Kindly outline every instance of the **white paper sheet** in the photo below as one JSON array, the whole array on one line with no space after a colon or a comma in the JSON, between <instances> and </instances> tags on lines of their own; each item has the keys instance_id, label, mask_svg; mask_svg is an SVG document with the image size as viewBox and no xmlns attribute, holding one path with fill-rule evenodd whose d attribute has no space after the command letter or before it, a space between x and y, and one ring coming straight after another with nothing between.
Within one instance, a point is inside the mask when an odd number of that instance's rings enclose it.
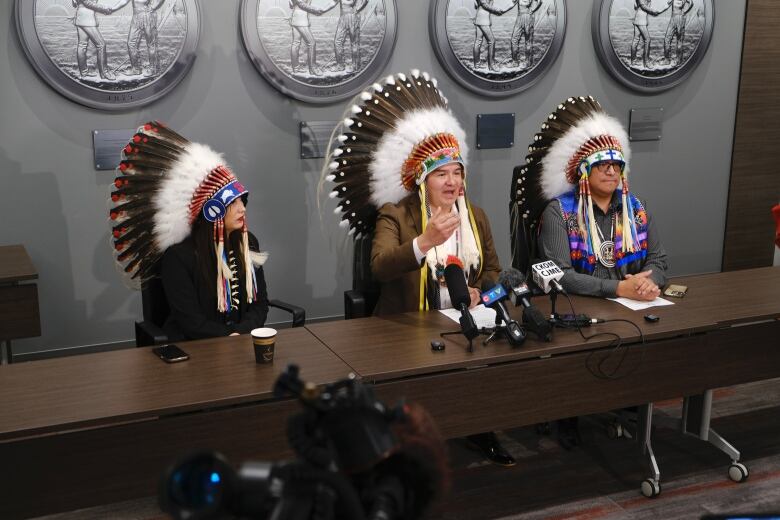
<instances>
[{"instance_id":1,"label":"white paper sheet","mask_svg":"<svg viewBox=\"0 0 780 520\"><path fill-rule=\"evenodd\" d=\"M652 301L647 302L634 300L627 298L620 297L618 298L607 298L621 304L633 310L642 310L656 306L661 306L674 305L674 303L668 300L658 297L657 297Z\"/></svg>"},{"instance_id":2,"label":"white paper sheet","mask_svg":"<svg viewBox=\"0 0 780 520\"><path fill-rule=\"evenodd\" d=\"M469 310L470 313L473 317L477 327L480 328L491 328L495 326L496 311L481 304ZM440 312L458 324L461 316L460 311L453 308L438 311Z\"/></svg>"}]
</instances>

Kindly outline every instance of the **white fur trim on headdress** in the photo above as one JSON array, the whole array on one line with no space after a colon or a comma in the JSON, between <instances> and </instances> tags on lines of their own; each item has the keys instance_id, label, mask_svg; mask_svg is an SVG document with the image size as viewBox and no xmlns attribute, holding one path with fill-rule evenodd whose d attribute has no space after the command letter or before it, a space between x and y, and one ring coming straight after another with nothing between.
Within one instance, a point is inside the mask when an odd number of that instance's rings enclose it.
<instances>
[{"instance_id":1,"label":"white fur trim on headdress","mask_svg":"<svg viewBox=\"0 0 780 520\"><path fill-rule=\"evenodd\" d=\"M590 115L582 119L564 135L553 143L543 160L540 182L544 196L548 199L552 199L570 190L572 186L567 180L565 171L571 158L576 154L580 147L590 139L602 135L615 136L622 146L626 165L630 164L630 151L628 135L620 122L616 119L604 113Z\"/></svg>"},{"instance_id":2,"label":"white fur trim on headdress","mask_svg":"<svg viewBox=\"0 0 780 520\"><path fill-rule=\"evenodd\" d=\"M223 157L206 145L198 143L190 143L180 157L172 166L162 182L157 196L154 200L155 207L154 224L154 234L157 246L160 251L164 251L169 247L184 240L191 233L190 216L190 204L193 194L200 184L215 167L226 164Z\"/></svg>"},{"instance_id":3,"label":"white fur trim on headdress","mask_svg":"<svg viewBox=\"0 0 780 520\"><path fill-rule=\"evenodd\" d=\"M371 200L378 208L388 202L397 203L409 193L402 184L401 172L404 163L416 145L431 136L441 133L452 133L458 141L462 159L466 164L468 152L465 132L451 112L443 108L436 108L413 111L407 114L392 131L386 132L381 138L373 155L373 160L369 167L370 174Z\"/></svg>"}]
</instances>

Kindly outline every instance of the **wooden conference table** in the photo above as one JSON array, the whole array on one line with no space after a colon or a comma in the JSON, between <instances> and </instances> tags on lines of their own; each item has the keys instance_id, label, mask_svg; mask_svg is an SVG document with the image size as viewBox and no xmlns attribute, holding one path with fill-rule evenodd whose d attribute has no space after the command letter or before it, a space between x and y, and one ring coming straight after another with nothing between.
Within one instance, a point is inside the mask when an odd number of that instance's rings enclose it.
<instances>
[{"instance_id":1,"label":"wooden conference table","mask_svg":"<svg viewBox=\"0 0 780 520\"><path fill-rule=\"evenodd\" d=\"M24 246L20 245L0 246L0 363L11 363L14 359L10 340L40 336L41 333L37 286L36 282L38 274Z\"/></svg>"},{"instance_id":2,"label":"wooden conference table","mask_svg":"<svg viewBox=\"0 0 780 520\"><path fill-rule=\"evenodd\" d=\"M608 380L593 375L593 363L607 352L610 338L600 337L585 342L576 331L556 329L550 344L530 337L521 347L512 349L504 339L483 347L480 340L469 354L463 336L451 336L444 352L431 352L430 341L458 325L436 312L323 323L279 332L274 365L255 365L248 336L184 343L191 361L165 366L145 348L25 363L0 368L0 519L61 511L154 494L162 469L173 460L198 449L221 450L230 460L276 460L290 456L284 433L286 417L300 408L293 399L273 399L270 387L289 361L300 364L302 378L321 384L335 382L351 371L375 384L379 398L392 403L402 396L427 406L446 437L525 425L574 415L594 413L646 402L697 394L711 388L780 377L780 267L749 270L675 279L689 287L688 295L673 306L652 308L662 318L656 323L645 323L642 314L605 300L572 297L577 312L601 319L631 319L642 329L646 344L640 344L638 331L624 322L604 323L584 330L588 333L607 331L619 333L629 348L620 374L632 370L630 377ZM558 312L568 312L568 301L558 298ZM546 298L534 298L541 309L550 309Z\"/></svg>"}]
</instances>

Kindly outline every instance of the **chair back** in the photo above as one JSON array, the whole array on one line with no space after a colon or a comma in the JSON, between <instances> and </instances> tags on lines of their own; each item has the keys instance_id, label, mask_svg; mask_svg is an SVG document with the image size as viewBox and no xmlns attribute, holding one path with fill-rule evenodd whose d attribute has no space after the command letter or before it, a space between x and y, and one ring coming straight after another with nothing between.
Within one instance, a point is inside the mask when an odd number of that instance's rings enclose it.
<instances>
[{"instance_id":1,"label":"chair back","mask_svg":"<svg viewBox=\"0 0 780 520\"><path fill-rule=\"evenodd\" d=\"M379 285L373 277L371 270L371 257L373 238L373 234L367 234L354 241L353 265L352 271L353 275L352 290L345 292L345 319L364 317L372 315L379 296Z\"/></svg>"},{"instance_id":2,"label":"chair back","mask_svg":"<svg viewBox=\"0 0 780 520\"><path fill-rule=\"evenodd\" d=\"M538 239L541 216L547 201L540 197L532 200L520 202L514 195L510 200L509 208L510 218L510 230L512 267L529 276L531 266L539 256L537 239ZM522 166L516 166L513 171L512 187L518 186L518 179L522 174ZM530 193L527 197L534 197Z\"/></svg>"},{"instance_id":3,"label":"chair back","mask_svg":"<svg viewBox=\"0 0 780 520\"><path fill-rule=\"evenodd\" d=\"M142 290L142 310L144 321L150 322L161 328L170 314L170 308L163 287L162 280L158 277L154 277L147 282Z\"/></svg>"}]
</instances>

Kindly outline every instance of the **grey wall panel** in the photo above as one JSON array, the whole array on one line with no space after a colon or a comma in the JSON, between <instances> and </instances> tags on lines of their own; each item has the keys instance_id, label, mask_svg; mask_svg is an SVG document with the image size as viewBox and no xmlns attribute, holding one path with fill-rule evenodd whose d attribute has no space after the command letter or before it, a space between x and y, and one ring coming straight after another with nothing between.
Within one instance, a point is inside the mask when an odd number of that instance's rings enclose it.
<instances>
[{"instance_id":1,"label":"grey wall panel","mask_svg":"<svg viewBox=\"0 0 780 520\"><path fill-rule=\"evenodd\" d=\"M313 106L286 99L260 77L244 53L238 30L238 1L201 1L203 20L199 55L189 76L167 97L143 109L122 113L103 113L69 102L43 83L28 63L16 36L11 1L0 7L0 165L2 185L0 244L24 243L40 273L39 284L43 337L15 342L15 353L123 341L133 338L132 322L140 316L140 297L123 286L113 267L108 242L107 199L114 173L93 170L90 130L131 128L148 119L159 118L192 139L207 142L223 153L250 190L249 226L271 253L266 269L271 296L306 306L310 318L342 315L342 291L350 286L350 247L337 223L331 200L318 207L319 162L298 157L298 122L302 120L334 120L340 118L343 105ZM745 8L745 0L718 0L714 39L702 64L686 83L663 94L647 97L629 91L610 78L597 61L590 36L591 1L568 1L568 32L562 53L548 75L525 93L502 99L485 99L466 91L449 78L436 60L428 40L428 2L398 0L399 24L397 45L386 74L419 66L435 75L471 137L470 195L489 215L501 261L509 265L508 189L513 166L523 161L527 142L554 105L570 95L592 94L626 124L630 107L666 107L663 141L633 144L632 188L650 202L670 256L673 275L720 270ZM516 147L509 149L475 151L473 135L477 113L516 112ZM286 315L272 313L271 321L285 320Z\"/></svg>"}]
</instances>

